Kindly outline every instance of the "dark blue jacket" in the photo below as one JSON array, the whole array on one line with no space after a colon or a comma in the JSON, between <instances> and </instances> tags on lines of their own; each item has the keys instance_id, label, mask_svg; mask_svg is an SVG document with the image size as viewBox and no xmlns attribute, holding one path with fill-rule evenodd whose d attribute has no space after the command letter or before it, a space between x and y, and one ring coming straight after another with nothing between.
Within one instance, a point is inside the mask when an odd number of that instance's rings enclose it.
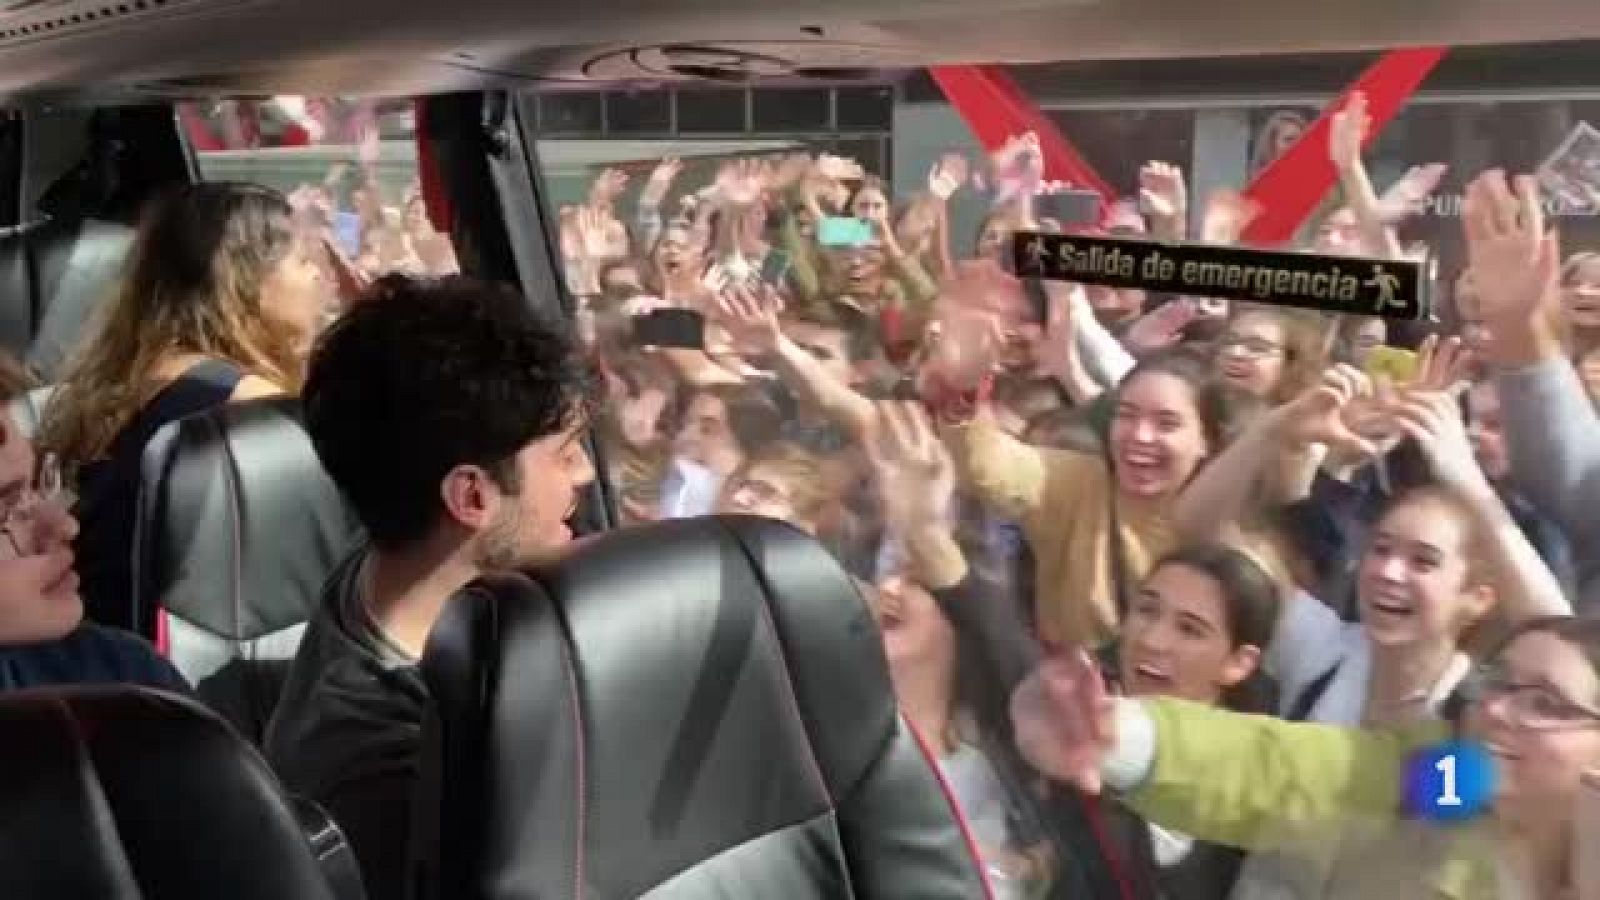
<instances>
[{"instance_id":1,"label":"dark blue jacket","mask_svg":"<svg viewBox=\"0 0 1600 900\"><path fill-rule=\"evenodd\" d=\"M182 675L144 640L133 634L84 622L79 628L60 640L25 646L0 647L0 691L61 685L126 684L150 687L188 694L192 690Z\"/></svg>"}]
</instances>

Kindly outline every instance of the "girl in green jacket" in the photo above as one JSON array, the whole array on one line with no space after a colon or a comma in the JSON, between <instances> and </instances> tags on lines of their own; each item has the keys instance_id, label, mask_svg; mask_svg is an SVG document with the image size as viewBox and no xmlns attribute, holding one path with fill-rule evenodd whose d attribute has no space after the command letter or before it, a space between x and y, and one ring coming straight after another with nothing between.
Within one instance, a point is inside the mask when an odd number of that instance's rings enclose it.
<instances>
[{"instance_id":1,"label":"girl in green jacket","mask_svg":"<svg viewBox=\"0 0 1600 900\"><path fill-rule=\"evenodd\" d=\"M1107 785L1146 818L1202 839L1294 858L1301 864L1276 896L1300 898L1428 897L1458 900L1590 900L1600 889L1590 872L1600 836L1576 825L1600 810L1600 793L1590 780L1600 768L1600 620L1552 616L1527 622L1515 631L1474 677L1470 698L1455 723L1437 721L1390 729L1356 729L1241 715L1169 699L1110 698L1092 663L1079 652L1056 656L1039 667L1013 698L1012 715L1021 751L1041 772L1093 792ZM1405 767L1416 751L1453 735L1480 743L1495 763L1495 791L1487 814L1474 822L1447 826L1408 819L1401 802Z\"/></svg>"}]
</instances>

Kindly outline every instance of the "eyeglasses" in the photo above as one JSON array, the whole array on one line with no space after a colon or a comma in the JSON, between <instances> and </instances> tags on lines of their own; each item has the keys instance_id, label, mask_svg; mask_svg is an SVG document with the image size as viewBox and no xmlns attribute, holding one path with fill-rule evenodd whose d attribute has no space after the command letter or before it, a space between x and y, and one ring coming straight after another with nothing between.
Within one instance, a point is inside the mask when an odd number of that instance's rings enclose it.
<instances>
[{"instance_id":1,"label":"eyeglasses","mask_svg":"<svg viewBox=\"0 0 1600 900\"><path fill-rule=\"evenodd\" d=\"M1247 359L1266 359L1271 356L1277 356L1283 352L1283 344L1273 343L1265 338L1248 338L1242 335L1222 335L1216 342L1216 350L1221 354L1236 354Z\"/></svg>"},{"instance_id":2,"label":"eyeglasses","mask_svg":"<svg viewBox=\"0 0 1600 900\"><path fill-rule=\"evenodd\" d=\"M36 554L39 549L33 527L41 507L47 504L65 506L71 501L65 488L59 458L54 454L45 454L40 460L32 483L13 496L0 503L0 531L15 557L20 558Z\"/></svg>"},{"instance_id":3,"label":"eyeglasses","mask_svg":"<svg viewBox=\"0 0 1600 900\"><path fill-rule=\"evenodd\" d=\"M1284 348L1279 344L1262 338L1228 334L1219 338L1216 345L1219 353L1233 353L1250 359L1262 359L1282 353Z\"/></svg>"},{"instance_id":4,"label":"eyeglasses","mask_svg":"<svg viewBox=\"0 0 1600 900\"><path fill-rule=\"evenodd\" d=\"M1520 727L1532 730L1559 730L1586 727L1600 724L1600 711L1568 699L1553 687L1544 683L1515 681L1502 667L1486 666L1478 669L1462 686L1466 697L1476 704L1485 704L1497 698L1505 700L1508 717Z\"/></svg>"}]
</instances>

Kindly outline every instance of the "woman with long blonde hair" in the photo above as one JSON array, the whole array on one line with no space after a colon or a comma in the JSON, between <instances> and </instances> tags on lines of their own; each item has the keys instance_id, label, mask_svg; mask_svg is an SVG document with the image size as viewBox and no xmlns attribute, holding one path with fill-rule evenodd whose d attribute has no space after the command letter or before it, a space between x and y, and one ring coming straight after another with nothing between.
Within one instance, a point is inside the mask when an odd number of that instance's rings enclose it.
<instances>
[{"instance_id":1,"label":"woman with long blonde hair","mask_svg":"<svg viewBox=\"0 0 1600 900\"><path fill-rule=\"evenodd\" d=\"M296 391L302 379L302 361L330 299L321 245L314 236L296 227L292 206L279 192L251 185L213 183L188 185L156 200L143 219L120 287L73 358L44 413L40 441L44 449L58 455L75 483L81 529L75 548L89 617L104 624L152 634L154 621L133 622L130 548L143 447L164 424L232 401Z\"/></svg>"}]
</instances>

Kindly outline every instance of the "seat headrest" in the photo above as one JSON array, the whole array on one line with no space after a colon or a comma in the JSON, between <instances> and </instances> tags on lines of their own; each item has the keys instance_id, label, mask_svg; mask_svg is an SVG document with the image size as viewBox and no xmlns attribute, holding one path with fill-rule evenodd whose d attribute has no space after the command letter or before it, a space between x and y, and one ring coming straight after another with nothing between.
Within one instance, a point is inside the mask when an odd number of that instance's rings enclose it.
<instances>
[{"instance_id":1,"label":"seat headrest","mask_svg":"<svg viewBox=\"0 0 1600 900\"><path fill-rule=\"evenodd\" d=\"M149 622L152 608L165 609L171 622L174 660L195 681L229 658L196 659L182 652L180 627L230 641L254 641L304 625L314 609L325 579L359 540L359 526L322 468L301 422L296 398L274 397L219 407L166 425L152 439L144 451L133 551L135 621Z\"/></svg>"},{"instance_id":2,"label":"seat headrest","mask_svg":"<svg viewBox=\"0 0 1600 900\"><path fill-rule=\"evenodd\" d=\"M657 523L588 539L564 559L529 571L481 579L452 600L430 638L422 666L436 706L426 732L417 847L437 848L437 859L422 861L424 896L449 896L463 884L496 884L484 897L573 896L572 889L607 897L639 896L683 870L748 843L828 817L883 761L901 728L878 630L854 583L820 544L790 527L763 518L725 517ZM905 807L917 807L917 791L933 783L920 756ZM805 838L813 870L828 851Z\"/></svg>"},{"instance_id":3,"label":"seat headrest","mask_svg":"<svg viewBox=\"0 0 1600 900\"><path fill-rule=\"evenodd\" d=\"M86 687L15 692L0 697L0 734L5 734L5 762L0 771L0 897L204 898L333 900L295 816L265 763L221 721L188 699L142 688Z\"/></svg>"},{"instance_id":4,"label":"seat headrest","mask_svg":"<svg viewBox=\"0 0 1600 900\"><path fill-rule=\"evenodd\" d=\"M26 363L39 379L56 381L60 368L100 306L110 299L119 280L135 233L126 225L102 220L65 217L45 219L0 231L0 294L9 299L0 309L0 348Z\"/></svg>"}]
</instances>

